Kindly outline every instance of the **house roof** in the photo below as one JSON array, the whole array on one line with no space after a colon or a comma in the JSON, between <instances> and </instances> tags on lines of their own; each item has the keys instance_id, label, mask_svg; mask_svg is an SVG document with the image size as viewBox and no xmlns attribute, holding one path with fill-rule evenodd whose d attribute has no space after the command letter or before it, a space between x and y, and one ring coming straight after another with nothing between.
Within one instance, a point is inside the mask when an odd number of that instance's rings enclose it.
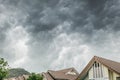
<instances>
[{"instance_id":1,"label":"house roof","mask_svg":"<svg viewBox=\"0 0 120 80\"><path fill-rule=\"evenodd\" d=\"M116 62L111 60L100 57L96 56L95 55L83 70L80 74L77 79L80 78L84 77L87 73L90 68L91 68L95 61L100 63L107 67L108 69L120 75L120 62Z\"/></svg>"},{"instance_id":2,"label":"house roof","mask_svg":"<svg viewBox=\"0 0 120 80\"><path fill-rule=\"evenodd\" d=\"M47 80L54 80L55 78L55 80L59 79L66 80L74 80L78 77L79 73L73 68L67 68L69 69L65 69L56 71L48 70L49 71L45 74L47 79ZM48 75L49 75L49 76L48 77ZM50 76L51 76L51 77L50 78ZM51 78L52 78L53 79L51 79Z\"/></svg>"},{"instance_id":3,"label":"house roof","mask_svg":"<svg viewBox=\"0 0 120 80\"><path fill-rule=\"evenodd\" d=\"M45 74L44 72L42 73L44 77L48 80L55 80L51 77L53 76L49 76L51 75L47 72Z\"/></svg>"}]
</instances>

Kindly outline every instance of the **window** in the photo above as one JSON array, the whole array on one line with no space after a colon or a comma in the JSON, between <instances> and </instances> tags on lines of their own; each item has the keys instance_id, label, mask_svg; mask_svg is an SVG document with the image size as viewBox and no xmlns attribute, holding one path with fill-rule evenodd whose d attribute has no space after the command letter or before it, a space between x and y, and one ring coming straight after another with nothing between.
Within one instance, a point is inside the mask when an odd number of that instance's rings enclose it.
<instances>
[{"instance_id":1,"label":"window","mask_svg":"<svg viewBox=\"0 0 120 80\"><path fill-rule=\"evenodd\" d=\"M102 65L99 63L95 62L93 65L93 78L103 78L103 76Z\"/></svg>"}]
</instances>

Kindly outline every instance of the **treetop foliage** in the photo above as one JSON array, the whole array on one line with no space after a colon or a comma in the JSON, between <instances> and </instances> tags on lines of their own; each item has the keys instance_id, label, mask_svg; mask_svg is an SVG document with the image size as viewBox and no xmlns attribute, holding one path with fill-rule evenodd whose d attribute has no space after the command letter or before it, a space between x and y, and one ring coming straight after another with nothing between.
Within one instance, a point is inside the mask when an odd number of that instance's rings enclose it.
<instances>
[{"instance_id":1,"label":"treetop foliage","mask_svg":"<svg viewBox=\"0 0 120 80\"><path fill-rule=\"evenodd\" d=\"M38 74L32 73L27 80L43 80L43 79L42 75Z\"/></svg>"},{"instance_id":2,"label":"treetop foliage","mask_svg":"<svg viewBox=\"0 0 120 80\"><path fill-rule=\"evenodd\" d=\"M4 60L4 58L0 58L0 80L2 80L7 76L8 72L8 65L7 61Z\"/></svg>"}]
</instances>

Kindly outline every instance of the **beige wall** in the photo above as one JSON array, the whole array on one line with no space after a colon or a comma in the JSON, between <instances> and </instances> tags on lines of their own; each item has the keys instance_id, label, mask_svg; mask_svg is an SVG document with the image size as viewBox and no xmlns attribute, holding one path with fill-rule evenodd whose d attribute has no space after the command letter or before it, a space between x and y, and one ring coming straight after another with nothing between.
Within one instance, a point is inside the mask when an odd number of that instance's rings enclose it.
<instances>
[{"instance_id":1,"label":"beige wall","mask_svg":"<svg viewBox=\"0 0 120 80\"><path fill-rule=\"evenodd\" d=\"M88 77L89 75L89 79L93 79L93 68L91 68L88 73L89 73Z\"/></svg>"},{"instance_id":2,"label":"beige wall","mask_svg":"<svg viewBox=\"0 0 120 80\"><path fill-rule=\"evenodd\" d=\"M116 74L115 72L109 71L109 76L110 80L116 80L116 77L120 77L120 75Z\"/></svg>"},{"instance_id":3,"label":"beige wall","mask_svg":"<svg viewBox=\"0 0 120 80\"><path fill-rule=\"evenodd\" d=\"M114 72L113 73L113 80L116 80L116 77L120 77L120 75L119 75Z\"/></svg>"},{"instance_id":4,"label":"beige wall","mask_svg":"<svg viewBox=\"0 0 120 80\"><path fill-rule=\"evenodd\" d=\"M109 77L108 68L103 65L102 64L103 71L103 75L106 80L108 79L109 80Z\"/></svg>"}]
</instances>

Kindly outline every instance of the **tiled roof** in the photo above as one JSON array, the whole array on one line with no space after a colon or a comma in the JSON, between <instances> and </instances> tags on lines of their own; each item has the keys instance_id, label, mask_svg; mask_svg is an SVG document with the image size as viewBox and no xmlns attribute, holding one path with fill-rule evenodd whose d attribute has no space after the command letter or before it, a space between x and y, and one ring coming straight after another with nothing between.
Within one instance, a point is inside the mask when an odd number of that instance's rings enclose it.
<instances>
[{"instance_id":1,"label":"tiled roof","mask_svg":"<svg viewBox=\"0 0 120 80\"><path fill-rule=\"evenodd\" d=\"M54 80L47 71L47 73L42 72L44 73L42 73L44 77L48 80Z\"/></svg>"},{"instance_id":2,"label":"tiled roof","mask_svg":"<svg viewBox=\"0 0 120 80\"><path fill-rule=\"evenodd\" d=\"M51 80L51 78L54 80L61 80L59 79L64 80L75 80L78 76L79 75L77 71L73 68L67 68L69 69L65 69L56 71L48 70L47 74L46 72L47 75L45 76L49 75L52 76L48 78L47 76L47 80Z\"/></svg>"}]
</instances>

